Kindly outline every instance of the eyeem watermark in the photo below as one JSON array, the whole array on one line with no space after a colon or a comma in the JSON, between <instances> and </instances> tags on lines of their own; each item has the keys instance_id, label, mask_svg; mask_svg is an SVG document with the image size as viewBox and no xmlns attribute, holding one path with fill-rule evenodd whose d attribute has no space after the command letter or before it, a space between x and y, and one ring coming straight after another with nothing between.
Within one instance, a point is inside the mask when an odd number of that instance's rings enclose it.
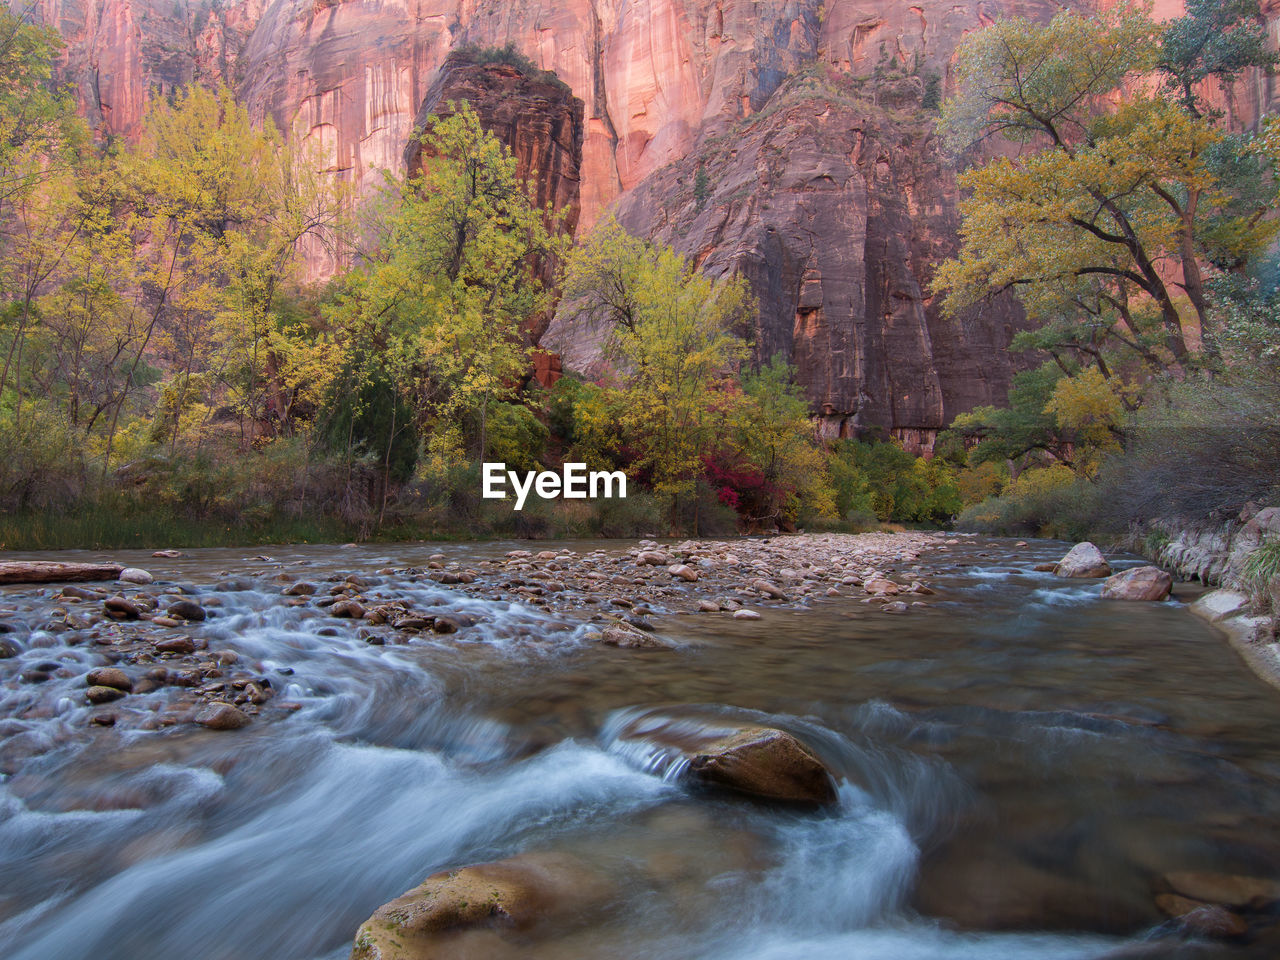
<instances>
[{"instance_id":1,"label":"eyeem watermark","mask_svg":"<svg viewBox=\"0 0 1280 960\"><path fill-rule=\"evenodd\" d=\"M515 495L514 510L521 511L530 492L535 492L541 499L553 499L558 496L567 499L626 498L627 477L622 471L588 471L585 463L564 463L561 474L551 471L525 471L523 478L515 471L507 471L505 462L485 462L482 466L482 497L486 499L505 499L507 495L506 487L508 480Z\"/></svg>"}]
</instances>

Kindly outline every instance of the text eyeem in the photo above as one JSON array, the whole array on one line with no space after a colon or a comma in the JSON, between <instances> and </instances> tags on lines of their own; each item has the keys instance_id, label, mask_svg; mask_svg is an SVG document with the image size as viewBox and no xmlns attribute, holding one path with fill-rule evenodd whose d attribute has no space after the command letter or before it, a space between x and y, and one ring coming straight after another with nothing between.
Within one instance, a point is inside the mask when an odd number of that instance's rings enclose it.
<instances>
[{"instance_id":1,"label":"text eyeem","mask_svg":"<svg viewBox=\"0 0 1280 960\"><path fill-rule=\"evenodd\" d=\"M506 488L508 480L515 495L514 510L521 511L531 490L543 499L553 499L558 496L567 499L608 498L626 498L627 477L622 471L588 471L585 463L576 462L563 464L561 473L550 471L525 471L523 477L516 471L507 471L505 462L484 462L482 466L482 497L486 499L505 499L508 495Z\"/></svg>"}]
</instances>

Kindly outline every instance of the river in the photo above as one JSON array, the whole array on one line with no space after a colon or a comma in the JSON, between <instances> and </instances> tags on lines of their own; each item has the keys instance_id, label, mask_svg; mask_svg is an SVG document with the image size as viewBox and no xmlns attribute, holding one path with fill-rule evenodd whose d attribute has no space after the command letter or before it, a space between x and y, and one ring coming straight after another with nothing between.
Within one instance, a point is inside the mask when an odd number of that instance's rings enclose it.
<instances>
[{"instance_id":1,"label":"river","mask_svg":"<svg viewBox=\"0 0 1280 960\"><path fill-rule=\"evenodd\" d=\"M1176 940L1153 900L1170 872L1197 871L1280 878L1280 698L1182 605L1102 601L1098 582L1061 580L1032 566L1065 553L1066 543L972 540L945 554L920 558L936 595L906 616L888 617L851 597L820 598L746 622L723 615L654 617L675 650L626 650L589 642L579 621L381 574L380 587L480 617L478 627L405 645L369 645L351 625L284 603L266 572L300 568L310 577L411 566L437 548L452 557L497 556L518 544L274 548L269 563L244 550L194 550L164 569L194 597L222 601L199 633L258 667L296 712L224 733L186 724L159 729L89 727L83 673L102 660L82 635L42 631L55 590L7 587L0 596L21 652L0 662L0 939L8 960L345 960L359 923L433 871L535 851L568 851L619 882L607 912L519 945L511 955L542 960L845 960L1081 960L1108 957L1280 957L1275 930L1227 943ZM839 777L839 806L828 812L768 807L690 789L655 762L655 750L619 732L654 723L718 723L760 721L797 733ZM51 675L41 683L23 681L37 667ZM154 568L144 554L114 556ZM171 695L166 687L129 702Z\"/></svg>"}]
</instances>

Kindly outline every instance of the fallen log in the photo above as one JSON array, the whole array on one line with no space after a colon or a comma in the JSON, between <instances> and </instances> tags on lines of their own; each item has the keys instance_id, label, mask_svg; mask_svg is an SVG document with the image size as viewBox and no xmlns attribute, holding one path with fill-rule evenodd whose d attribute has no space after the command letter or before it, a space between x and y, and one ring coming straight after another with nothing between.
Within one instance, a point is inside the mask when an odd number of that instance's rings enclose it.
<instances>
[{"instance_id":1,"label":"fallen log","mask_svg":"<svg viewBox=\"0 0 1280 960\"><path fill-rule=\"evenodd\" d=\"M74 563L54 561L10 561L0 563L0 584L66 582L81 581L114 580L125 570L124 565L107 563Z\"/></svg>"}]
</instances>

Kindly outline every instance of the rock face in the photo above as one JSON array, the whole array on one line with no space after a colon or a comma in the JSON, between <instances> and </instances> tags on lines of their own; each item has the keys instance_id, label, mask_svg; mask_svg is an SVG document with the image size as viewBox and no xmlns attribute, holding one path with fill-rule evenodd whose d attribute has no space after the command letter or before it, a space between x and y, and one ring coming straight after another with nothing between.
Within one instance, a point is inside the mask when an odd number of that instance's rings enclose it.
<instances>
[{"instance_id":1,"label":"rock face","mask_svg":"<svg viewBox=\"0 0 1280 960\"><path fill-rule=\"evenodd\" d=\"M927 291L933 267L955 249L958 195L952 168L930 132L935 100L948 91L951 59L962 37L1007 12L1045 20L1060 9L1052 0L571 0L549 5L507 0L271 0L35 0L33 17L58 28L68 42L61 74L79 89L85 113L105 133L135 135L149 98L190 82L231 84L252 109L324 148L332 172L361 186L378 181L373 168L400 169L415 120L442 84L507 84L497 73L448 79L447 56L457 48L513 47L564 82L583 103L582 115L531 122L514 101L506 119L521 160L551 176L540 187L551 201L566 204L575 173L562 160L572 126L582 142L578 179L579 227L589 227L614 201L625 226L673 244L716 277L737 270L749 277L762 308L754 339L760 359L781 353L793 363L827 436L892 433L913 449L928 450L937 429L976 404L1003 402L1013 370L1006 348L1020 317L1012 302L996 302L953 321L942 316ZM1277 105L1277 81L1258 73L1213 96L1241 128ZM567 367L587 368L598 356L592 336L559 321L551 329L552 348L567 354ZM1269 24L1280 18L1280 0L1263 0ZM544 383L560 373L551 357L542 361ZM337 269L315 252L314 275ZM1164 0L1156 14L1177 15L1177 0Z\"/></svg>"},{"instance_id":2,"label":"rock face","mask_svg":"<svg viewBox=\"0 0 1280 960\"><path fill-rule=\"evenodd\" d=\"M1144 601L1162 601L1170 595L1173 580L1170 575L1156 567L1148 565L1127 570L1109 577L1103 585L1102 596L1109 599Z\"/></svg>"},{"instance_id":3,"label":"rock face","mask_svg":"<svg viewBox=\"0 0 1280 960\"><path fill-rule=\"evenodd\" d=\"M932 128L936 115L921 108L922 86L916 76L877 84L877 93L892 109L872 105L870 86L849 77L801 76L786 81L762 111L737 122L725 134L703 137L684 159L654 174L619 200L618 219L630 232L668 242L716 277L740 272L750 280L760 306L757 326L748 332L759 361L781 354L793 362L826 437L862 436L877 430L895 435L912 448L929 448L938 427L974 405L1001 402L1014 369L1007 347L1022 315L1008 298L953 320L944 316L927 291L935 265L956 250L958 188ZM591 339L568 322L547 339L571 367L590 366Z\"/></svg>"},{"instance_id":4,"label":"rock face","mask_svg":"<svg viewBox=\"0 0 1280 960\"><path fill-rule=\"evenodd\" d=\"M517 160L519 176L535 185L534 201L539 208L550 211L546 222L560 221L560 229L575 232L581 212L581 172L584 126L582 101L553 76L531 77L506 63L471 63L455 54L447 59L422 103L404 155L405 166L411 173L422 169L424 147L416 134L424 129L430 116L447 117L465 101L477 112L483 126L507 146ZM533 266L545 289L553 287L559 264L540 260ZM549 313L532 318L526 331L535 345L542 338L552 317ZM552 379L548 370L541 382Z\"/></svg>"}]
</instances>

